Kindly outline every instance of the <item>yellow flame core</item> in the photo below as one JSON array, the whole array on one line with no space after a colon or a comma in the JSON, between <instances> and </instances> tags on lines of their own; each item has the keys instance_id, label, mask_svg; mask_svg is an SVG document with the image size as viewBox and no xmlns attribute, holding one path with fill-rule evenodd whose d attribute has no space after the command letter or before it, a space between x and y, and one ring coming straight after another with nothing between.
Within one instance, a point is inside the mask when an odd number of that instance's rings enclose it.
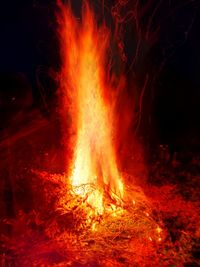
<instances>
[{"instance_id":1,"label":"yellow flame core","mask_svg":"<svg viewBox=\"0 0 200 267\"><path fill-rule=\"evenodd\" d=\"M103 200L104 191L107 190L112 199L115 195L123 199L123 184L117 166L115 151L113 142L114 124L114 114L109 102L105 97L106 91L110 89L108 84L105 84L106 60L106 54L109 44L109 33L105 26L97 27L92 13L87 4L83 10L81 23L75 19L70 9L65 7L63 15L64 28L62 29L62 33L64 40L63 52L65 55L65 61L63 65L63 73L66 77L66 83L65 90L70 91L68 95L70 99L70 111L75 134L73 158L71 166L71 174L70 181L73 187L78 187L84 185L92 184L95 189L87 198L88 203L101 215L104 209ZM76 193L82 196L87 196L87 190L76 189Z\"/></svg>"}]
</instances>

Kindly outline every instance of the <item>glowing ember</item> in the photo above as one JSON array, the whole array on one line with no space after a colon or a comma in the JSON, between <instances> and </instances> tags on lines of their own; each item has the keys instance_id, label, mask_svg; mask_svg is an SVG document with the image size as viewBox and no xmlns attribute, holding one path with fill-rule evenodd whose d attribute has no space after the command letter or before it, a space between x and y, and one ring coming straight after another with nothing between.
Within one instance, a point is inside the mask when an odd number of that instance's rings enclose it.
<instances>
[{"instance_id":1,"label":"glowing ember","mask_svg":"<svg viewBox=\"0 0 200 267\"><path fill-rule=\"evenodd\" d=\"M124 192L123 183L118 170L114 145L114 114L111 102L107 94L111 88L106 80L107 64L106 60L109 44L109 30L104 26L97 26L94 19L93 13L86 3L82 13L82 22L76 20L70 8L60 4L62 14L59 20L61 27L60 32L61 36L62 56L62 86L64 97L64 105L68 107L72 121L72 131L75 137L71 145L73 148L73 155L71 165L70 182L76 194L87 198L87 202L101 215L104 210L104 195L107 194L114 202L119 202L123 197ZM94 188L91 193L90 185Z\"/></svg>"}]
</instances>

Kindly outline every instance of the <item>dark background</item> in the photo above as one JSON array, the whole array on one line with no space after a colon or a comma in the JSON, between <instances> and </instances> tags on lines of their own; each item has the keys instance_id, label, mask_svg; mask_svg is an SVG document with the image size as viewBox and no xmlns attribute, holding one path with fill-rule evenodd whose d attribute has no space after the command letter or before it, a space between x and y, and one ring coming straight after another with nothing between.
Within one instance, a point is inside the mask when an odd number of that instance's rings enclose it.
<instances>
[{"instance_id":1,"label":"dark background","mask_svg":"<svg viewBox=\"0 0 200 267\"><path fill-rule=\"evenodd\" d=\"M200 111L199 105L200 99L200 15L199 7L200 1L139 1L137 24L139 25L139 31L136 26L136 22L132 16L121 24L121 38L124 43L124 51L127 59L124 63L129 83L129 91L137 89L137 96L141 94L144 83L145 77L149 77L142 101L141 120L139 127L139 135L143 136L147 143L155 144L160 143L172 144L177 149L186 147L190 149L198 146L198 138L200 131L199 121ZM0 11L0 32L1 36L0 49L0 105L1 129L13 128L16 121L23 120L30 110L37 109L41 115L48 120L54 111L56 85L48 73L50 69L59 71L59 54L57 40L57 36L55 32L55 2L41 0L21 1L2 1ZM109 10L118 1L107 1L104 16L107 23L113 28L114 22L112 14ZM128 14L134 6L136 1L127 1L126 5L118 9L121 16ZM74 11L78 16L80 12L81 0L73 2ZM91 1L98 13L102 10L101 2ZM136 53L136 46L140 39L140 51L133 65L133 59ZM152 25L148 29L148 22L152 17ZM17 120L15 114L20 114Z\"/></svg>"}]
</instances>

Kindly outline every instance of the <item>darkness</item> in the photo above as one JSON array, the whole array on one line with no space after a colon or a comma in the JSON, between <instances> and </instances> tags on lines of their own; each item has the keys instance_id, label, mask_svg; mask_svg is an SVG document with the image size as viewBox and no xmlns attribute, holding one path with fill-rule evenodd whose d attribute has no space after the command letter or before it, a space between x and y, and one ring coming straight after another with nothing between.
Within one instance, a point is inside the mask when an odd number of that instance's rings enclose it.
<instances>
[{"instance_id":1,"label":"darkness","mask_svg":"<svg viewBox=\"0 0 200 267\"><path fill-rule=\"evenodd\" d=\"M182 138L182 142L188 142L187 139L196 139L196 146L199 135L200 126L199 121L200 109L198 104L200 99L200 78L199 74L200 68L200 51L199 53L200 38L198 34L200 28L199 11L197 9L196 17L189 28L184 29L183 33L177 31L175 34L176 42L178 42L179 35L183 37L184 35L183 43L177 46L166 64L164 69L159 78L156 90L157 90L157 98L155 102L155 112L161 135L164 141L170 138L174 138L175 142ZM183 29L185 20L188 24L187 18L190 14L188 10L177 16L177 23L179 22Z\"/></svg>"},{"instance_id":2,"label":"darkness","mask_svg":"<svg viewBox=\"0 0 200 267\"><path fill-rule=\"evenodd\" d=\"M147 73L150 78L145 90L142 108L142 122L140 126L140 134L145 136L144 132L149 131L149 137L148 142L157 143L167 143L173 146L182 148L187 144L189 148L194 139L197 147L200 130L199 118L200 114L199 104L200 100L200 38L199 34L200 24L200 14L198 1L168 1L162 1L152 21L152 26L148 33L152 38L147 38L147 21L152 16L154 8L150 7L139 16L140 35L136 30L133 18L122 24L122 33L124 44L124 51L127 58L125 65L128 79L135 82L139 96ZM52 79L48 74L49 69L59 70L59 55L57 41L57 37L55 33L54 17L55 5L54 1L26 1L20 1L5 1L1 2L0 19L0 30L1 34L0 53L0 101L1 129L9 127L10 119L18 110L35 108L41 111L42 116L48 117L53 109L56 87ZM113 26L113 19L108 11L115 1L108 1L104 16L107 23ZM122 14L126 14L136 1L128 1L128 5L121 9ZM80 14L80 1L75 1L72 6L76 14ZM133 65L133 59L136 53L136 45L139 38L141 42L140 51ZM100 4L93 2L96 10L100 8ZM159 30L154 37L153 30L157 28ZM153 7L158 4L154 1L151 1ZM142 0L140 6L144 5Z\"/></svg>"}]
</instances>

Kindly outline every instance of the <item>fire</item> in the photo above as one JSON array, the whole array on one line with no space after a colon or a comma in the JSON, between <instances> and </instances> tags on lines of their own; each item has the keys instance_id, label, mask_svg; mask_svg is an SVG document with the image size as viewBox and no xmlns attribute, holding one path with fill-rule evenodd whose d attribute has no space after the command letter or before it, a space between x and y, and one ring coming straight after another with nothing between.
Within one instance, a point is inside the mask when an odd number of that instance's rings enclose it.
<instances>
[{"instance_id":1,"label":"fire","mask_svg":"<svg viewBox=\"0 0 200 267\"><path fill-rule=\"evenodd\" d=\"M98 214L102 214L104 210L104 200L106 193L113 201L118 202L123 199L124 191L123 183L117 165L115 150L114 136L115 132L114 126L115 122L115 116L113 106L109 96L111 90L111 86L106 78L108 70L108 63L107 61L110 35L108 30L105 25L97 26L94 18L94 14L88 4L85 4L82 10L82 21L76 19L71 9L65 6L60 3L61 15L59 19L60 26L62 67L61 76L61 85L63 96L63 101L64 109L68 109L72 121L71 125L72 139L71 145L73 154L71 162L69 179L75 193L87 199L88 204L92 206Z\"/></svg>"}]
</instances>

